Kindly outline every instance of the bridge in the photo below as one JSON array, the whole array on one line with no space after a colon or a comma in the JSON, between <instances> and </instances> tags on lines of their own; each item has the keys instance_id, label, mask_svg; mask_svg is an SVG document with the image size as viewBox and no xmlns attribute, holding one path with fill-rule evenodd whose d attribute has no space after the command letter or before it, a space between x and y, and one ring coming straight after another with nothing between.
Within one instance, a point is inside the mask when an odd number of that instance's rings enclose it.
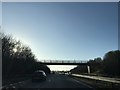
<instances>
[{"instance_id":1,"label":"bridge","mask_svg":"<svg viewBox=\"0 0 120 90\"><path fill-rule=\"evenodd\" d=\"M89 61L85 60L41 60L41 63L47 65L88 65L87 61L88 62Z\"/></svg>"}]
</instances>

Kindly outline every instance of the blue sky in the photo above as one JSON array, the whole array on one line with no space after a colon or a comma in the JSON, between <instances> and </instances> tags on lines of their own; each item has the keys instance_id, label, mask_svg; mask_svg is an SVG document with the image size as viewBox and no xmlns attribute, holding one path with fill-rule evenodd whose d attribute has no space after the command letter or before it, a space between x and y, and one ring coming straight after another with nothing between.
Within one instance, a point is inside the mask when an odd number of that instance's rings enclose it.
<instances>
[{"instance_id":1,"label":"blue sky","mask_svg":"<svg viewBox=\"0 0 120 90\"><path fill-rule=\"evenodd\" d=\"M2 24L2 3L0 1L0 27Z\"/></svg>"},{"instance_id":2,"label":"blue sky","mask_svg":"<svg viewBox=\"0 0 120 90\"><path fill-rule=\"evenodd\" d=\"M86 60L93 59L97 57L103 57L105 53L111 50L115 50L118 49L118 10L117 3L64 3L41 3L43 2L37 3L11 3L7 2L9 3L3 3L2 6L2 17L3 31L8 34L12 34L16 39L19 39L24 43L30 46L33 52L39 60L44 59L50 59L55 60L53 59L62 60L74 60L72 59L81 60Z\"/></svg>"},{"instance_id":3,"label":"blue sky","mask_svg":"<svg viewBox=\"0 0 120 90\"><path fill-rule=\"evenodd\" d=\"M1 0L4 2L118 2L120 0Z\"/></svg>"}]
</instances>

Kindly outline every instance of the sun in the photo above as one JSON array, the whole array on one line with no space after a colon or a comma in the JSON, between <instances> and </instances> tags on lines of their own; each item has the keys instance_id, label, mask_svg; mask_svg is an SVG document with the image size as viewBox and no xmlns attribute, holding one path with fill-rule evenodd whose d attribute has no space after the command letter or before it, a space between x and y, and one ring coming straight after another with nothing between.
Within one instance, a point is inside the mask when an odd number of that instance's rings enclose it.
<instances>
[{"instance_id":1,"label":"sun","mask_svg":"<svg viewBox=\"0 0 120 90\"><path fill-rule=\"evenodd\" d=\"M12 50L15 52L17 52L17 49L15 48Z\"/></svg>"}]
</instances>

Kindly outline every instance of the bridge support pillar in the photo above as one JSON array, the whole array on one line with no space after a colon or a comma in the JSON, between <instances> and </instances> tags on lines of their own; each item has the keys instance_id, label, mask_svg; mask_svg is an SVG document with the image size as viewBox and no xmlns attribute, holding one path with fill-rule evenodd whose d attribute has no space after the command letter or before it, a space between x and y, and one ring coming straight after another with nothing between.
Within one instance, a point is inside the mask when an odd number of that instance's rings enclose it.
<instances>
[{"instance_id":1,"label":"bridge support pillar","mask_svg":"<svg viewBox=\"0 0 120 90\"><path fill-rule=\"evenodd\" d=\"M90 66L87 65L88 74L90 74Z\"/></svg>"}]
</instances>

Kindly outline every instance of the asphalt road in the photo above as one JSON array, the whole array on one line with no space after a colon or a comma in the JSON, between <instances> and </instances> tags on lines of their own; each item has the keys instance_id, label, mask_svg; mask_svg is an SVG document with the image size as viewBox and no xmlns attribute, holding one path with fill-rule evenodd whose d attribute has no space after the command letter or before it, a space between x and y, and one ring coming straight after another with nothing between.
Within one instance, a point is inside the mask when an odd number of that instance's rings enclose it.
<instances>
[{"instance_id":1,"label":"asphalt road","mask_svg":"<svg viewBox=\"0 0 120 90\"><path fill-rule=\"evenodd\" d=\"M33 82L30 80L26 80L26 81L21 83L20 85L19 83L19 87L24 88L84 88L86 90L95 90L93 88L85 84L70 77L66 75L56 74L52 74L48 76L46 81L40 82Z\"/></svg>"}]
</instances>

